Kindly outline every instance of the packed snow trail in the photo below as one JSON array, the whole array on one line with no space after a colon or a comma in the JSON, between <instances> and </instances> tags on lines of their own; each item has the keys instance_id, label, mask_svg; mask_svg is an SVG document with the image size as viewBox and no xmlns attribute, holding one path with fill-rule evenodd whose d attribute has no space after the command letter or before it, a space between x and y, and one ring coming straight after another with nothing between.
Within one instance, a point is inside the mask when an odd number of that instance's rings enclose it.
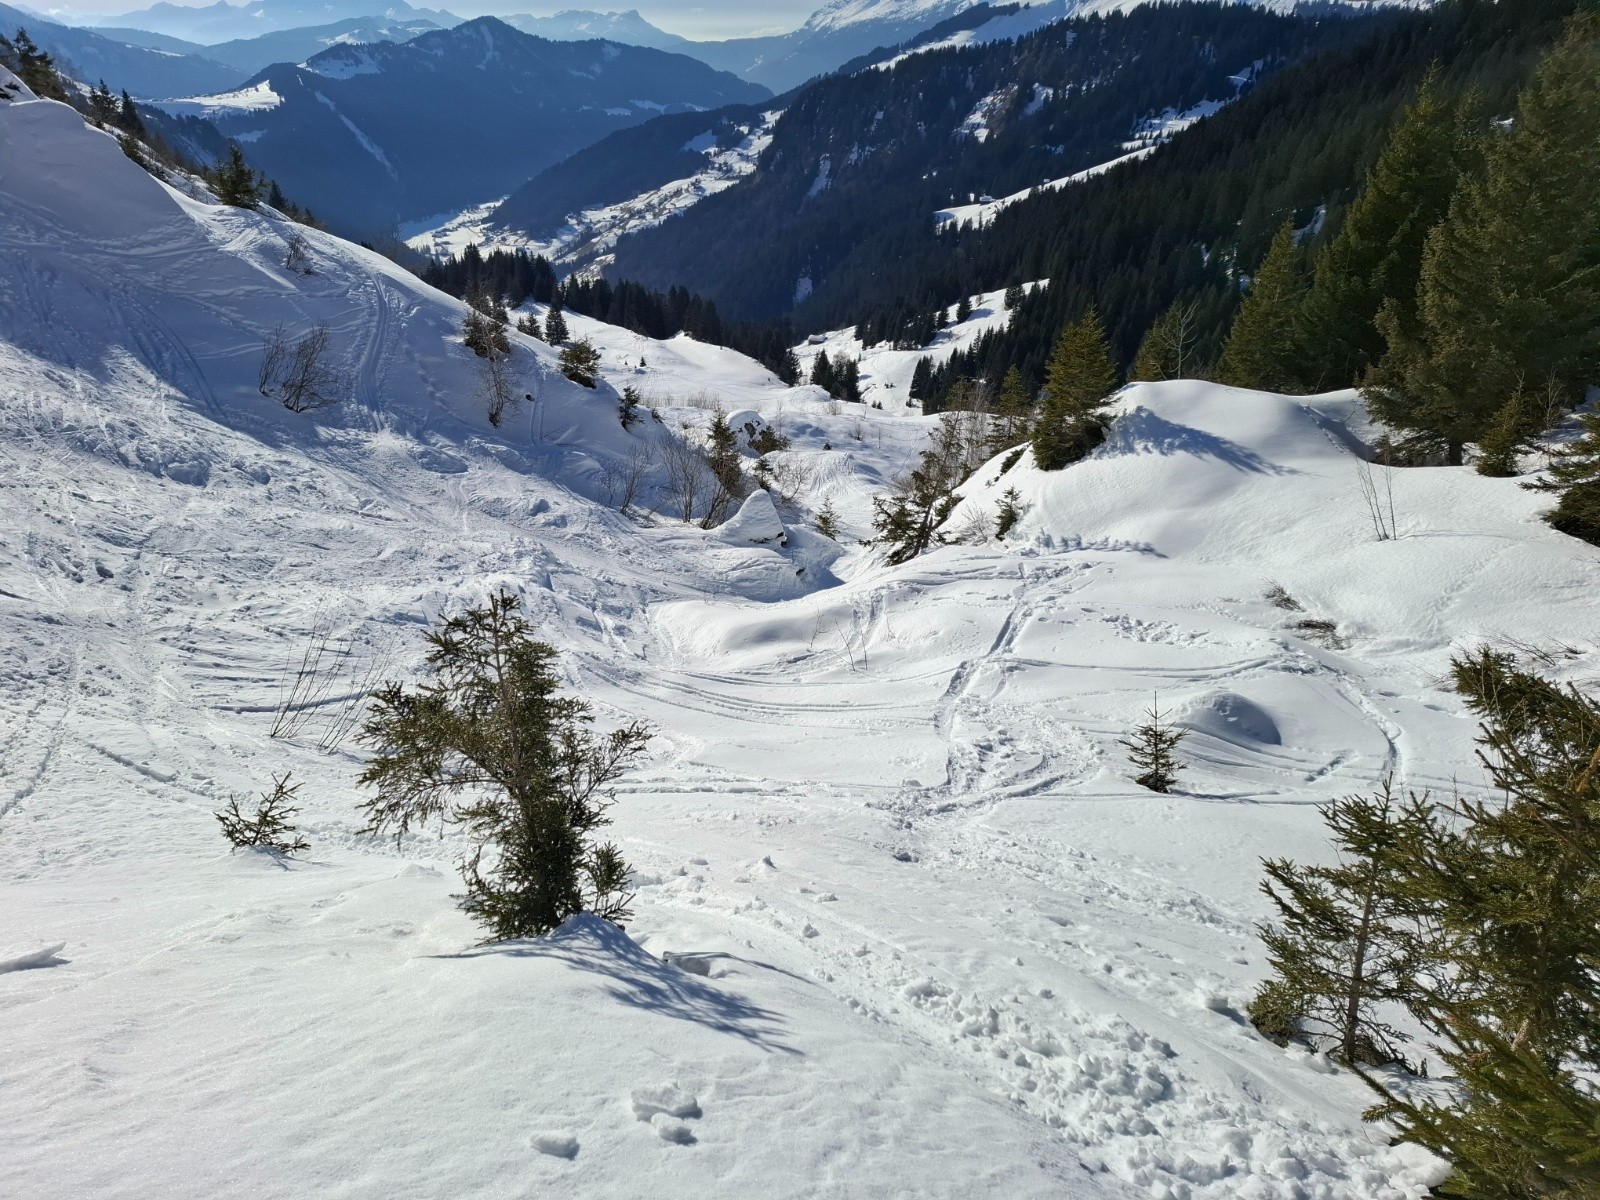
<instances>
[{"instance_id":1,"label":"packed snow trail","mask_svg":"<svg viewBox=\"0 0 1600 1200\"><path fill-rule=\"evenodd\" d=\"M608 384L593 392L562 380L548 347L517 336L514 360L536 402L495 431L483 417L477 362L458 342L464 308L376 256L311 231L315 276L282 270L287 227L273 216L199 204L153 181L64 107L32 100L0 108L0 490L0 962L7 1054L0 1062L0 1194L36 1197L559 1196L767 1197L973 1197L1398 1200L1420 1196L1439 1166L1360 1124L1365 1089L1321 1059L1264 1042L1240 1015L1261 976L1259 857L1327 853L1314 805L1394 772L1403 786L1475 788L1470 721L1439 683L1452 648L1503 635L1571 649L1563 675L1592 677L1595 554L1538 522L1538 497L1458 469L1392 472L1401 537L1376 542L1360 503L1357 409L1348 395L1300 401L1185 382L1128 389L1110 443L1090 461L1050 476L996 459L969 483L951 526L974 537L890 570L862 547L874 494L916 454L933 422L910 413L841 407L726 350L569 320L601 347ZM393 842L361 836L352 701L370 678L414 677L427 627L499 587L513 588L604 721L635 714L658 729L649 760L621 788L613 831L637 871L638 911L626 934L583 920L545 941L486 947L451 899L463 840L430 829ZM742 424L781 426L798 493L782 544L760 514L713 532L607 505L607 471L674 430L700 431L719 402ZM289 415L256 390L263 337L323 323L333 332L352 394L336 411ZM211 813L289 770L304 785L299 823L314 848L301 862L227 851ZM1118 744L1154 694L1191 729L1180 792L1159 797L1129 784ZM270 736L297 665L320 638L330 664L283 737ZM1003 544L976 533L1013 486L1025 516ZM622 430L615 389L631 382L658 416ZM826 498L845 528L831 550L804 525Z\"/></svg>"}]
</instances>

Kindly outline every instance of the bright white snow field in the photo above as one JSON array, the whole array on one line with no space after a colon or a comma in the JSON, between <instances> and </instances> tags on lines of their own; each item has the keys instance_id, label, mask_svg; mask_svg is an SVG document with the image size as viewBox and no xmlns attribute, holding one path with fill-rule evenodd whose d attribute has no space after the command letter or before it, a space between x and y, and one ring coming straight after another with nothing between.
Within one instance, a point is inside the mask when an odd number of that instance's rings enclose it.
<instances>
[{"instance_id":1,"label":"bright white snow field","mask_svg":"<svg viewBox=\"0 0 1600 1200\"><path fill-rule=\"evenodd\" d=\"M1376 472L1393 491L1399 538L1377 541L1359 491L1356 406L1348 395L1296 400L1186 382L1128 388L1109 444L1090 461L1053 475L990 463L949 525L972 538L891 570L859 546L873 497L919 448L933 422L901 411L844 410L732 353L681 339L663 345L571 317L603 347L609 384L588 392L561 379L549 348L516 335L517 386L538 396L496 431L484 420L477 361L458 342L463 308L379 257L312 231L313 275L282 269L288 226L269 215L196 203L150 178L64 106L24 98L0 107L0 1196L36 1199L232 1197L756 1197L1389 1200L1419 1196L1439 1167L1360 1123L1364 1087L1324 1061L1258 1038L1240 1013L1261 975L1259 857L1327 854L1314 805L1392 774L1409 788L1479 787L1470 721L1440 682L1452 649L1503 635L1578 648L1569 672L1592 671L1596 553L1538 523L1539 498L1457 469ZM462 841L431 830L398 843L359 837L360 746L339 729L368 670L414 673L428 625L497 588L514 588L604 723L636 714L658 728L649 762L620 788L614 833L638 872L637 916L626 932L580 920L550 940L486 947L452 900ZM802 501L780 518L761 496L721 531L616 510L605 502L618 461L717 405L790 434ZM351 398L337 409L296 416L256 392L263 338L328 324ZM297 862L228 851L211 813L289 770L303 783L301 824L314 849ZM1130 784L1119 740L1155 696L1193 729L1180 793L1157 797ZM271 738L282 680L319 627L336 637L335 677L289 738ZM1004 544L982 533L1001 493L1015 486L1027 513ZM662 415L624 432L612 387L631 382ZM849 535L835 547L805 528L829 498ZM1265 601L1278 584L1304 611Z\"/></svg>"}]
</instances>

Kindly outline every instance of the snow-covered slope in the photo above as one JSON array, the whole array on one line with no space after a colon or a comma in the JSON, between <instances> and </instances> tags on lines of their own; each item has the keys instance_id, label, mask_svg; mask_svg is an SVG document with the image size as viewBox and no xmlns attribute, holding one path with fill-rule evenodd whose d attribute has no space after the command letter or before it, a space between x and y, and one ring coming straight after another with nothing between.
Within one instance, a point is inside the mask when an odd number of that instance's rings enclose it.
<instances>
[{"instance_id":1,"label":"snow-covered slope","mask_svg":"<svg viewBox=\"0 0 1600 1200\"><path fill-rule=\"evenodd\" d=\"M969 349L985 333L1005 328L1010 318L1004 304L1004 290L968 297L972 312L966 320L956 321L954 309L946 311L950 324L938 333L932 342L920 349L896 350L886 343L865 347L853 327L812 336L794 349L807 379L819 354L826 353L831 360L854 359L860 364L862 401L890 413L905 412L919 407L910 398L910 389L917 363L925 357L937 365L946 362L955 352ZM1027 291L1041 284L1023 285Z\"/></svg>"},{"instance_id":2,"label":"snow-covered slope","mask_svg":"<svg viewBox=\"0 0 1600 1200\"><path fill-rule=\"evenodd\" d=\"M743 136L735 145L724 147L709 133L685 145L684 149L704 156L704 166L699 170L620 201L570 214L568 221L554 236L541 239L507 228L498 218L503 199L470 209L442 223L420 222L428 228L402 230L412 248L439 257L458 255L473 243L483 251L522 248L545 256L555 265L564 269L601 268L610 262L610 251L622 236L661 224L710 196L726 190L756 171L758 160L772 140L772 130L782 111L772 111L742 126Z\"/></svg>"},{"instance_id":3,"label":"snow-covered slope","mask_svg":"<svg viewBox=\"0 0 1600 1200\"><path fill-rule=\"evenodd\" d=\"M885 479L911 459L932 422L788 389L730 351L571 323L600 341L608 380L637 385L661 416L623 432L610 386L591 393L557 377L547 347L516 337L518 380L539 398L496 431L482 418L477 364L455 337L463 309L375 255L310 232L316 275L287 275L275 217L195 203L152 181L61 105L0 102L0 487L0 1000L8 1050L0 1059L0 1194L36 1197L403 1196L970 1197L1394 1200L1418 1197L1439 1168L1359 1123L1365 1089L1321 1060L1262 1041L1239 1014L1262 971L1258 856L1325 852L1314 804L1393 772L1407 786L1475 786L1470 722L1437 683L1452 646L1502 633L1577 647L1568 674L1594 674L1595 552L1539 524L1536 496L1459 470L1392 471L1399 539L1376 542L1362 506L1349 396L1300 401L1185 382L1130 388L1108 447L1065 473L985 467L949 526L970 538L892 570L855 545L826 568L801 560L803 512L831 500L857 536ZM363 679L414 670L427 624L496 587L513 587L605 722L634 713L660 730L649 762L625 783L613 831L638 872L638 914L625 935L583 920L545 941L486 947L452 903L456 835L377 842L358 836L360 746L339 734ZM606 469L718 404L794 438L787 547L762 497L718 531L605 506ZM262 337L326 322L351 386L339 410L294 416L256 394ZM290 864L226 851L210 813L287 770L298 780L310 855ZM1128 784L1118 741L1155 692L1194 729L1180 793L1158 797ZM337 668L286 737L270 737L283 683L318 627L332 634ZM1006 543L984 540L982 523L1011 486L1028 510ZM1300 613L1264 601L1269 583L1295 596Z\"/></svg>"}]
</instances>

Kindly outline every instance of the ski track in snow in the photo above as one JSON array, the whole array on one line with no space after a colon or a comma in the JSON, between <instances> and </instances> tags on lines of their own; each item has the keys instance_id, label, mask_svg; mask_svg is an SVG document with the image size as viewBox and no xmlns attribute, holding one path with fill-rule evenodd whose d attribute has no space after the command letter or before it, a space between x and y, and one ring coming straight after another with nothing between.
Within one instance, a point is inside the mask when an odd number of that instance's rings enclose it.
<instances>
[{"instance_id":1,"label":"ski track in snow","mask_svg":"<svg viewBox=\"0 0 1600 1200\"><path fill-rule=\"evenodd\" d=\"M1347 445L1327 430L1357 417L1349 394L1299 401L1193 383L1135 386L1118 402L1119 434L1093 459L1053 476L994 460L967 484L950 529L990 519L1000 493L1017 487L1025 514L1008 541L950 545L893 570L862 548L874 494L918 452L934 422L900 405L841 407L730 352L681 338L660 344L568 314L601 349L606 385L592 393L561 380L550 349L516 336L519 384L540 397L492 431L477 410L475 364L457 341L463 309L375 256L311 232L315 276L282 272L283 229L269 217L196 204L158 186L58 105L0 106L0 368L0 912L0 962L50 966L0 972L9 1054L0 1065L0 1194L57 1197L629 1195L645 1177L662 1197L1073 1197L1082 1200L1410 1200L1438 1168L1359 1123L1364 1087L1320 1060L1266 1043L1241 1015L1261 975L1259 857L1326 854L1315 805L1393 773L1404 787L1468 789L1472 724L1438 684L1452 648L1504 633L1580 648L1569 677L1591 675L1595 555L1537 523L1538 498L1461 470L1395 472L1404 537L1372 541ZM637 714L659 730L648 761L620 787L614 833L638 873L630 935L581 921L551 939L486 948L450 898L464 840L432 829L381 842L361 835L358 743L326 746L370 662L411 678L439 614L511 586L603 723ZM780 548L605 506L600 470L669 428L704 429L706 396L794 438L783 459L810 472ZM353 397L334 414L291 417L255 393L261 337L327 322ZM211 813L289 770L304 784L299 823L315 849L300 862L225 850ZM1191 729L1180 792L1158 797L1129 784L1119 742L1155 694ZM284 684L317 627L348 646L293 737L269 737ZM885 398L916 354L882 351L865 365ZM615 390L629 383L660 416L622 432ZM940 342L955 345L1005 316L992 295ZM831 551L804 526L826 497L845 530ZM1293 619L1334 620L1346 649L1317 644ZM1291 615L1262 599L1276 582L1304 605ZM855 345L845 330L806 350Z\"/></svg>"}]
</instances>

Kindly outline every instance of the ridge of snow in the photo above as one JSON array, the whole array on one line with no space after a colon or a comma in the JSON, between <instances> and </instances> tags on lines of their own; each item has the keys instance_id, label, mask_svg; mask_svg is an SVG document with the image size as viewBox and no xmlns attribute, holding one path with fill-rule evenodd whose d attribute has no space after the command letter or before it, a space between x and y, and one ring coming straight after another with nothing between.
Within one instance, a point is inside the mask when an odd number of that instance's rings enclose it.
<instances>
[{"instance_id":1,"label":"ridge of snow","mask_svg":"<svg viewBox=\"0 0 1600 1200\"><path fill-rule=\"evenodd\" d=\"M274 91L270 82L265 80L255 84L229 92L205 96L189 97L152 101L155 105L174 115L216 116L247 112L269 111L283 103L283 97Z\"/></svg>"}]
</instances>

